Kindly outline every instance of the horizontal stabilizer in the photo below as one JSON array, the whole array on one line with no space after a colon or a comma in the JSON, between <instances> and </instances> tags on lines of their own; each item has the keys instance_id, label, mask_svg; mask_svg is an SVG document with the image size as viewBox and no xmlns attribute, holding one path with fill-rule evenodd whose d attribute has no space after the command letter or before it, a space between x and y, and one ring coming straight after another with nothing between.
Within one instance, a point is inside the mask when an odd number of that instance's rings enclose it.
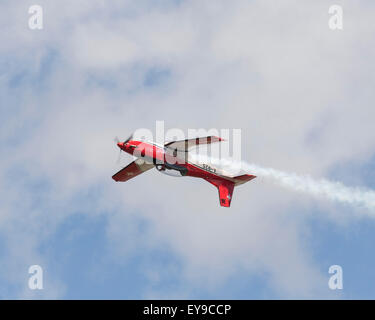
<instances>
[{"instance_id":1,"label":"horizontal stabilizer","mask_svg":"<svg viewBox=\"0 0 375 320\"><path fill-rule=\"evenodd\" d=\"M235 183L235 186L237 186L252 180L253 179L257 177L254 175L245 174L243 175L237 176L232 178L231 180Z\"/></svg>"}]
</instances>

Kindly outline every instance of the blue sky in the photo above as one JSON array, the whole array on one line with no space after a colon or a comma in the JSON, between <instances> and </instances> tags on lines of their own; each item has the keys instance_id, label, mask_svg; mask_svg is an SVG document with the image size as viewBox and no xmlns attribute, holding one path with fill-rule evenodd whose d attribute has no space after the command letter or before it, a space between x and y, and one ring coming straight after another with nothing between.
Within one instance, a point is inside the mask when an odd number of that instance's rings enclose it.
<instances>
[{"instance_id":1,"label":"blue sky","mask_svg":"<svg viewBox=\"0 0 375 320\"><path fill-rule=\"evenodd\" d=\"M285 190L258 179L235 190L232 207L224 210L218 206L217 191L204 181L167 177L153 170L125 184L114 183L110 176L131 160L124 155L116 165L118 153L113 137L125 138L137 128L155 129L155 121L164 119L166 128L242 129L242 158L264 166L343 182L347 185L374 188L374 158L375 136L373 129L374 74L373 4L367 0L357 4L340 0L344 10L344 31L333 31L328 28L328 5L326 1L311 1L302 6L293 1L276 4L272 1L201 2L197 1L79 1L61 1L38 1L44 10L44 30L28 30L28 1L4 1L1 12L0 81L0 293L0 299L64 299L225 298L234 299L327 298L374 299L375 260L372 254L375 222L374 213ZM344 290L334 292L328 288L328 267L335 264L341 265L344 273ZM44 290L28 289L28 268L36 263L44 269Z\"/></svg>"}]
</instances>

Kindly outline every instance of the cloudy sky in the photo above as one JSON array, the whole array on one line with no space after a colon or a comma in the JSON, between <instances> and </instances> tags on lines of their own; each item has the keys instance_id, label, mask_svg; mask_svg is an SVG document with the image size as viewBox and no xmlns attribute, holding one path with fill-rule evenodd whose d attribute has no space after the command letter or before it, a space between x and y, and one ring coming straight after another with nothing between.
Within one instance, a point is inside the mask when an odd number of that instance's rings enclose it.
<instances>
[{"instance_id":1,"label":"cloudy sky","mask_svg":"<svg viewBox=\"0 0 375 320\"><path fill-rule=\"evenodd\" d=\"M275 299L284 298L375 298L375 262L373 251L375 219L358 209L282 189L259 178L236 189L230 209L219 207L217 190L205 181L171 178L152 170L124 184L114 182L110 177L132 159L124 155L117 164L118 149L113 141L115 135L123 139L138 128L155 129L155 121L163 120L166 128L195 129L242 129L242 159L268 167L340 181L350 186L375 188L374 126L375 34L374 1L275 1L93 0L16 1L4 0L0 8L0 287L0 298L61 298L65 299L96 298L112 299L185 298ZM344 12L344 30L330 30L328 7L334 4L342 5ZM29 266L37 264L44 270L44 290L29 290ZM344 290L331 291L328 286L330 265L339 265L343 268ZM35 3L43 7L43 30L29 29L29 7Z\"/></svg>"}]
</instances>

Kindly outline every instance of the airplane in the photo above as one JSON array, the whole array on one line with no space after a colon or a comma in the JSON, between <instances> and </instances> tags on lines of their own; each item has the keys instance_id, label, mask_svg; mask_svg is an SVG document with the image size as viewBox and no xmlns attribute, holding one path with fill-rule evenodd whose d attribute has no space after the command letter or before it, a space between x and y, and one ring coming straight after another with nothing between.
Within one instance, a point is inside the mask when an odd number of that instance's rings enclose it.
<instances>
[{"instance_id":1,"label":"airplane","mask_svg":"<svg viewBox=\"0 0 375 320\"><path fill-rule=\"evenodd\" d=\"M229 207L231 203L234 187L250 181L256 177L255 175L247 174L236 176L231 176L227 174L222 170L211 165L200 163L189 158L189 150L196 146L224 141L221 137L214 136L174 141L169 142L163 145L153 142L134 140L132 134L128 139L123 142L116 141L120 151L124 151L137 158L137 159L116 173L111 177L117 182L125 182L149 170L154 167L160 172L174 176L184 177L186 176L191 177L202 178L218 188L220 206Z\"/></svg>"}]
</instances>

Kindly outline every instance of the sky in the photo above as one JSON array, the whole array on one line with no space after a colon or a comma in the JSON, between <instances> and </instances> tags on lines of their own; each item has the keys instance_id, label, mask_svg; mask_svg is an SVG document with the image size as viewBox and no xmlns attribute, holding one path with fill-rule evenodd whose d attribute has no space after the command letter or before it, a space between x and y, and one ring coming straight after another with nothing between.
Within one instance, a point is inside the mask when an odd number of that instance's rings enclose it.
<instances>
[{"instance_id":1,"label":"sky","mask_svg":"<svg viewBox=\"0 0 375 320\"><path fill-rule=\"evenodd\" d=\"M360 209L280 188L260 178L236 188L230 209L219 207L216 188L202 180L169 177L152 170L124 184L114 182L110 177L132 159L124 154L117 164L118 149L112 138L124 139L140 127L155 131L155 121L164 121L166 129L241 129L242 159L263 166L342 182L347 185L375 189L374 79L375 71L374 2L369 0L355 1L254 1L92 0L16 1L4 0L0 9L0 299L375 299L374 218ZM35 3L43 7L43 30L29 29L29 7ZM343 30L331 30L328 25L330 4L343 7ZM28 285L30 265L40 265L43 270L43 290L31 290ZM340 265L343 270L343 290L331 290L328 286L331 265Z\"/></svg>"}]
</instances>

